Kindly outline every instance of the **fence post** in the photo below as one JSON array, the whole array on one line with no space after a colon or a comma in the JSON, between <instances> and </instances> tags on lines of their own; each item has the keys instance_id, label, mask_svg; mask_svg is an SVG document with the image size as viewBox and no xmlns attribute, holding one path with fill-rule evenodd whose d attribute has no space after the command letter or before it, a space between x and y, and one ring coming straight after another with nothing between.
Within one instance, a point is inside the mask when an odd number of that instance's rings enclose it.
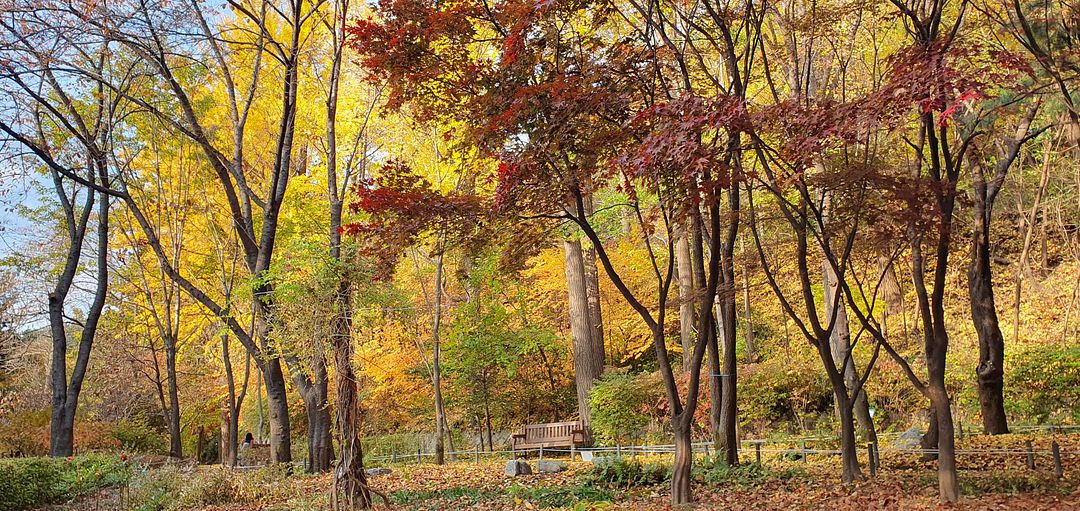
<instances>
[{"instance_id":1,"label":"fence post","mask_svg":"<svg viewBox=\"0 0 1080 511\"><path fill-rule=\"evenodd\" d=\"M475 464L479 464L479 446L477 445L475 446L474 447L474 462Z\"/></svg>"},{"instance_id":2,"label":"fence post","mask_svg":"<svg viewBox=\"0 0 1080 511\"><path fill-rule=\"evenodd\" d=\"M761 459L761 447L762 443L760 441L756 441L758 442L755 442L755 449L756 463L760 466L762 462Z\"/></svg>"},{"instance_id":3,"label":"fence post","mask_svg":"<svg viewBox=\"0 0 1080 511\"><path fill-rule=\"evenodd\" d=\"M706 457L707 459L710 455L710 452L709 445L706 443L704 447L705 458Z\"/></svg>"},{"instance_id":4,"label":"fence post","mask_svg":"<svg viewBox=\"0 0 1080 511\"><path fill-rule=\"evenodd\" d=\"M1026 459L1027 467L1031 470L1035 470L1035 463L1034 459L1033 448L1031 440L1030 439L1025 441Z\"/></svg>"},{"instance_id":5,"label":"fence post","mask_svg":"<svg viewBox=\"0 0 1080 511\"><path fill-rule=\"evenodd\" d=\"M416 463L419 464L421 463L421 448L418 444L416 456Z\"/></svg>"},{"instance_id":6,"label":"fence post","mask_svg":"<svg viewBox=\"0 0 1080 511\"><path fill-rule=\"evenodd\" d=\"M622 449L621 444L617 444L616 448L616 452L617 456L622 456Z\"/></svg>"},{"instance_id":7,"label":"fence post","mask_svg":"<svg viewBox=\"0 0 1080 511\"><path fill-rule=\"evenodd\" d=\"M876 472L880 467L880 454L878 441L876 436L871 443L872 449L873 449L872 466L873 472Z\"/></svg>"},{"instance_id":8,"label":"fence post","mask_svg":"<svg viewBox=\"0 0 1080 511\"><path fill-rule=\"evenodd\" d=\"M541 442L539 449L539 459L542 460L544 459L544 447L542 443Z\"/></svg>"},{"instance_id":9,"label":"fence post","mask_svg":"<svg viewBox=\"0 0 1080 511\"><path fill-rule=\"evenodd\" d=\"M876 472L877 472L874 460L875 455L874 451L874 447L873 443L867 443L866 447L868 454L868 464L870 469L871 477L876 477Z\"/></svg>"},{"instance_id":10,"label":"fence post","mask_svg":"<svg viewBox=\"0 0 1080 511\"><path fill-rule=\"evenodd\" d=\"M1052 453L1054 461L1055 467L1055 475L1058 479L1062 478L1063 474L1063 469L1061 459L1060 448L1057 442L1055 440L1052 444Z\"/></svg>"},{"instance_id":11,"label":"fence post","mask_svg":"<svg viewBox=\"0 0 1080 511\"><path fill-rule=\"evenodd\" d=\"M807 454L806 441L804 440L800 440L800 445L802 453L802 461L803 463L807 463L807 459L808 453Z\"/></svg>"},{"instance_id":12,"label":"fence post","mask_svg":"<svg viewBox=\"0 0 1080 511\"><path fill-rule=\"evenodd\" d=\"M570 460L571 462L575 461L576 453L575 445L573 441L571 441L570 446Z\"/></svg>"},{"instance_id":13,"label":"fence post","mask_svg":"<svg viewBox=\"0 0 1080 511\"><path fill-rule=\"evenodd\" d=\"M964 433L962 421L957 421L959 437L962 440L964 437Z\"/></svg>"}]
</instances>

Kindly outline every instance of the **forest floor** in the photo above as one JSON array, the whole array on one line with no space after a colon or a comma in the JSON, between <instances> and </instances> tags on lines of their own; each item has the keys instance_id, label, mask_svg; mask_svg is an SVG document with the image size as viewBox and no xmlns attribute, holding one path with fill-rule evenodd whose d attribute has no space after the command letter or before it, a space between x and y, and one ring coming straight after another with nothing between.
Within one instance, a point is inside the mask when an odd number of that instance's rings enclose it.
<instances>
[{"instance_id":1,"label":"forest floor","mask_svg":"<svg viewBox=\"0 0 1080 511\"><path fill-rule=\"evenodd\" d=\"M840 484L838 456L813 454L806 462L766 457L763 467L726 471L698 471L693 489L696 503L689 509L823 510L985 510L1016 509L1026 511L1055 510L1080 510L1080 434L1056 437L1062 449L1063 478L1055 477L1048 436L1009 435L1002 437L971 437L960 442L958 460L963 498L958 505L942 505L938 502L935 461L922 461L917 454L882 451L882 465L876 476L851 485ZM565 472L511 477L503 474L504 462L484 461L476 465L470 460L448 465L394 465L391 473L371 478L372 488L389 499L389 506L376 497L376 508L398 510L487 509L659 510L671 509L667 484L607 485L590 476L591 463L573 462ZM184 509L247 510L305 510L328 509L329 475L294 475L262 487L254 486L241 491L247 498L193 506ZM160 508L135 501L136 490L111 488L67 504L47 508L53 511L78 511L124 509L172 509L168 502L180 495L168 495ZM1032 440L1036 469L1028 469L1024 440ZM187 479L196 480L215 469L202 467ZM638 461L662 461L661 457L645 457Z\"/></svg>"}]
</instances>

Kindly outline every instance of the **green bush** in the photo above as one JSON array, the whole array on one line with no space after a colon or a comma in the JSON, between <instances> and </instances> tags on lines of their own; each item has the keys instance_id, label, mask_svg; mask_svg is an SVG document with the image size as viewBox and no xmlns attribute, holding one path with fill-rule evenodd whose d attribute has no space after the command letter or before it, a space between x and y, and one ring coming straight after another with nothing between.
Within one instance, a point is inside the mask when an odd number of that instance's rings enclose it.
<instances>
[{"instance_id":1,"label":"green bush","mask_svg":"<svg viewBox=\"0 0 1080 511\"><path fill-rule=\"evenodd\" d=\"M611 492L593 485L584 483L572 486L539 486L531 487L516 484L508 489L508 494L512 496L529 502L543 508L568 508L583 502L611 502L614 497Z\"/></svg>"},{"instance_id":2,"label":"green bush","mask_svg":"<svg viewBox=\"0 0 1080 511\"><path fill-rule=\"evenodd\" d=\"M115 425L112 435L120 444L123 449L127 451L156 454L164 454L169 452L168 442L164 436L149 425L145 419L126 419Z\"/></svg>"},{"instance_id":3,"label":"green bush","mask_svg":"<svg viewBox=\"0 0 1080 511\"><path fill-rule=\"evenodd\" d=\"M619 456L610 456L594 460L594 464L585 475L583 480L586 484L616 487L626 487L656 485L670 480L672 472L670 464L654 461L642 462L636 459Z\"/></svg>"},{"instance_id":4,"label":"green bush","mask_svg":"<svg viewBox=\"0 0 1080 511\"><path fill-rule=\"evenodd\" d=\"M1022 413L1040 423L1065 421L1080 422L1080 346L1064 347L1039 347L1028 350L1019 355L1011 358L1012 373L1006 384L1006 388L1013 398L1009 400Z\"/></svg>"},{"instance_id":5,"label":"green bush","mask_svg":"<svg viewBox=\"0 0 1080 511\"><path fill-rule=\"evenodd\" d=\"M606 373L593 387L590 394L591 426L597 440L608 445L627 443L639 436L641 432L651 421L650 408L663 398L662 387L645 375L634 375L615 373Z\"/></svg>"},{"instance_id":6,"label":"green bush","mask_svg":"<svg viewBox=\"0 0 1080 511\"><path fill-rule=\"evenodd\" d=\"M13 511L71 499L107 486L122 484L130 478L131 470L127 462L119 456L99 454L92 454L70 458L17 458L0 460L0 511Z\"/></svg>"},{"instance_id":7,"label":"green bush","mask_svg":"<svg viewBox=\"0 0 1080 511\"><path fill-rule=\"evenodd\" d=\"M827 380L821 369L821 362L808 350L792 350L789 357L774 357L746 368L739 375L739 400L740 420L744 426L757 431L769 430L772 424L787 420L795 422L799 430L813 429L812 421L819 416L831 414L832 392Z\"/></svg>"},{"instance_id":8,"label":"green bush","mask_svg":"<svg viewBox=\"0 0 1080 511\"><path fill-rule=\"evenodd\" d=\"M755 463L733 466L706 459L701 465L695 465L693 477L706 483L716 485L733 485L744 487L760 484L774 475L768 469L761 465ZM790 478L789 474L780 474L784 478Z\"/></svg>"}]
</instances>

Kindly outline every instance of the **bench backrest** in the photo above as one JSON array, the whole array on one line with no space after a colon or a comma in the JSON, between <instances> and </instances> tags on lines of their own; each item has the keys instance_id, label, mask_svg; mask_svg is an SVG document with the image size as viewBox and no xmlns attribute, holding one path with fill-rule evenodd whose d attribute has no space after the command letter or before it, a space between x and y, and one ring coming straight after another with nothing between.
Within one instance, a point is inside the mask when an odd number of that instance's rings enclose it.
<instances>
[{"instance_id":1,"label":"bench backrest","mask_svg":"<svg viewBox=\"0 0 1080 511\"><path fill-rule=\"evenodd\" d=\"M524 429L525 437L525 442L531 443L538 442L573 441L575 434L580 435L583 429L580 421L573 421L567 422L540 424L526 425Z\"/></svg>"}]
</instances>

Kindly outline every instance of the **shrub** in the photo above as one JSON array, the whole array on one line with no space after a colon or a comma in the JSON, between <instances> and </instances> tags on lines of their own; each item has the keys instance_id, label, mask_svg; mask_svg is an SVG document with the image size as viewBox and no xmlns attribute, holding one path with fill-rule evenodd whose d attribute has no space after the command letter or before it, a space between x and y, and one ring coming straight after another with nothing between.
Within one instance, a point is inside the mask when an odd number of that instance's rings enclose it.
<instances>
[{"instance_id":1,"label":"shrub","mask_svg":"<svg viewBox=\"0 0 1080 511\"><path fill-rule=\"evenodd\" d=\"M272 466L253 471L239 471L217 466L191 472L186 472L174 466L169 466L140 474L131 484L131 500L133 507L139 511L163 511L176 509L199 508L222 505L239 504L258 505L288 496L289 487L286 483L287 466Z\"/></svg>"},{"instance_id":2,"label":"shrub","mask_svg":"<svg viewBox=\"0 0 1080 511\"><path fill-rule=\"evenodd\" d=\"M130 466L119 456L93 454L66 459L52 458L21 458L0 460L0 511L11 511L29 508L76 497L106 486L121 484L129 479L131 473Z\"/></svg>"},{"instance_id":3,"label":"shrub","mask_svg":"<svg viewBox=\"0 0 1080 511\"><path fill-rule=\"evenodd\" d=\"M591 426L596 439L605 444L628 443L639 436L641 432L652 420L651 408L663 399L662 388L647 375L634 375L615 373L606 373L591 390L590 398L591 416Z\"/></svg>"},{"instance_id":4,"label":"shrub","mask_svg":"<svg viewBox=\"0 0 1080 511\"><path fill-rule=\"evenodd\" d=\"M168 443L163 435L151 427L145 419L126 419L116 424L111 437L119 442L120 446L127 451L156 454L165 454L169 451Z\"/></svg>"},{"instance_id":5,"label":"shrub","mask_svg":"<svg viewBox=\"0 0 1080 511\"><path fill-rule=\"evenodd\" d=\"M0 455L11 456L44 456L48 454L49 446L49 409L13 413L0 420Z\"/></svg>"},{"instance_id":6,"label":"shrub","mask_svg":"<svg viewBox=\"0 0 1080 511\"><path fill-rule=\"evenodd\" d=\"M637 459L626 458L621 456L610 456L594 460L594 465L585 475L584 480L586 484L596 484L614 487L627 487L659 484L670 480L672 471L669 464L657 461L642 462Z\"/></svg>"},{"instance_id":7,"label":"shrub","mask_svg":"<svg viewBox=\"0 0 1080 511\"><path fill-rule=\"evenodd\" d=\"M693 477L713 485L728 485L732 484L743 487L756 485L768 479L772 474L764 466L757 464L745 464L732 466L714 461L707 460L699 466L695 464Z\"/></svg>"},{"instance_id":8,"label":"shrub","mask_svg":"<svg viewBox=\"0 0 1080 511\"><path fill-rule=\"evenodd\" d=\"M1019 410L1040 423L1068 420L1080 423L1080 347L1075 346L1064 348L1047 346L1030 349L1016 357L1011 358L1013 368L1011 379L1005 386L1013 396L1011 400Z\"/></svg>"},{"instance_id":9,"label":"shrub","mask_svg":"<svg viewBox=\"0 0 1080 511\"><path fill-rule=\"evenodd\" d=\"M765 430L772 423L791 418L803 430L814 427L807 418L816 418L819 414L831 413L832 394L826 378L820 368L820 363L809 350L792 350L788 357L774 357L748 367L740 374L739 389L739 406L741 422L752 429Z\"/></svg>"}]
</instances>

